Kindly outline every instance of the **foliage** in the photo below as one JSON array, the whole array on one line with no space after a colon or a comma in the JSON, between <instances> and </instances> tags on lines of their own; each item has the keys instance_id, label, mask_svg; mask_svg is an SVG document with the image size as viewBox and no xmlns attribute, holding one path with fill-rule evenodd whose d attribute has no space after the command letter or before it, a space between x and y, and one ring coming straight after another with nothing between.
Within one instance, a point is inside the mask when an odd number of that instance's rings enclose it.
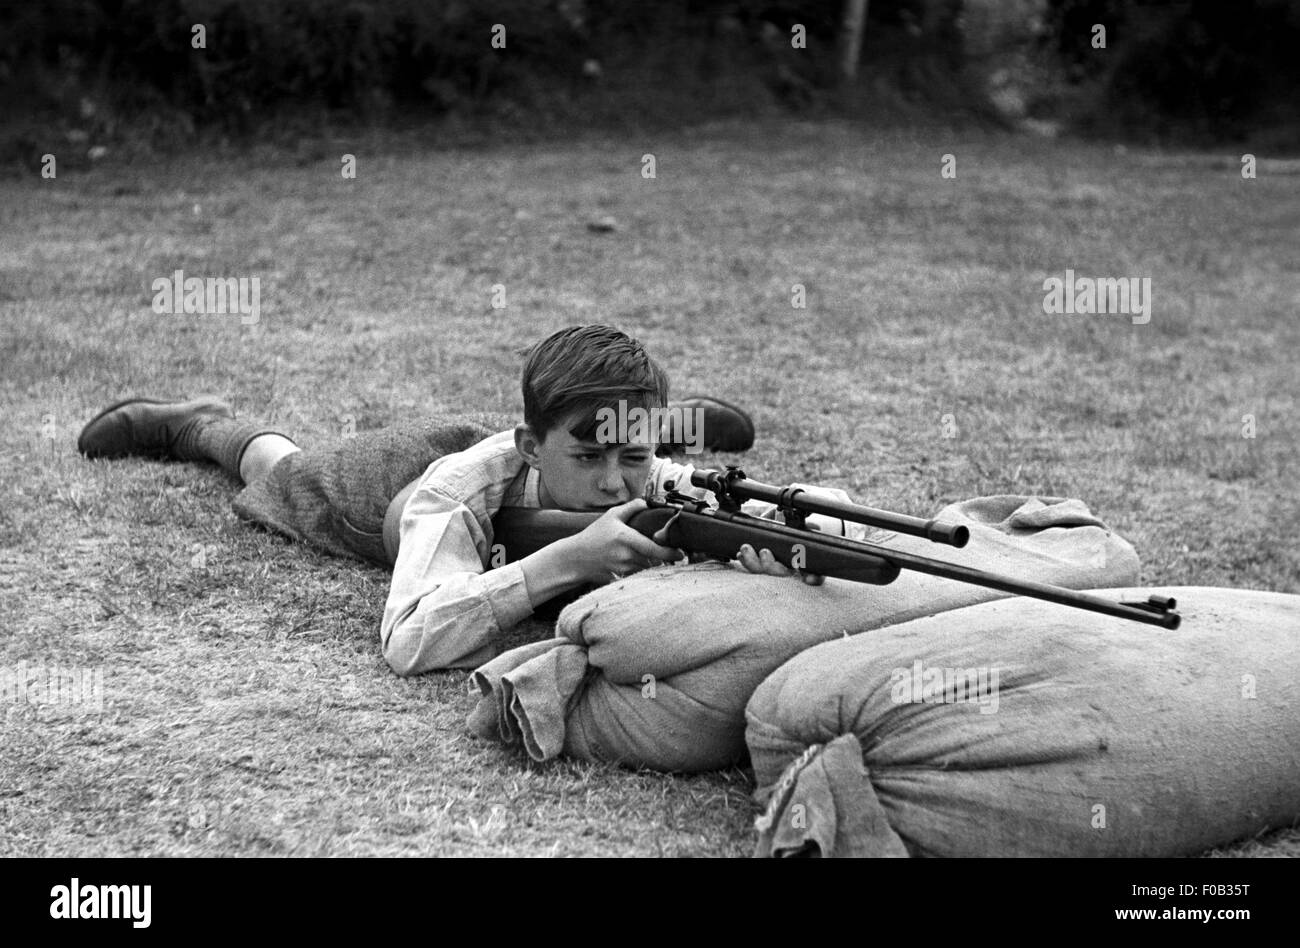
<instances>
[{"instance_id":1,"label":"foliage","mask_svg":"<svg viewBox=\"0 0 1300 948\"><path fill-rule=\"evenodd\" d=\"M1132 3L1127 0L1052 0L1047 33L1048 43L1069 83L1093 90L1086 120L1093 126L1160 136L1189 134L1208 140L1238 138L1264 123L1296 122L1300 117L1300 62L1293 54L1300 42L1300 4L1292 0L1242 0L1229 4L1213 0ZM1092 26L1099 23L1107 25L1107 50L1091 47Z\"/></svg>"},{"instance_id":2,"label":"foliage","mask_svg":"<svg viewBox=\"0 0 1300 948\"><path fill-rule=\"evenodd\" d=\"M843 0L50 0L0 9L0 110L62 121L98 136L121 118L191 132L198 126L246 133L290 114L311 122L321 111L366 120L480 115L525 125L590 112L596 121L622 113L708 115L709 108L739 115L774 105L812 112L837 103L840 109L875 114L892 97L948 115L990 99L1003 114L1054 115L1120 133L1168 134L1182 130L1207 139L1239 137L1263 123L1294 121L1300 100L1300 61L1289 53L1300 42L1300 3L1295 0L872 0L863 50L863 86L873 91L876 112L858 108L860 101L836 87L834 53ZM1090 46L1092 24L1105 23L1109 39L1105 51ZM798 24L807 31L807 52L791 49L790 29ZM505 25L508 54L490 45L494 23ZM194 26L206 28L206 48L192 45Z\"/></svg>"}]
</instances>

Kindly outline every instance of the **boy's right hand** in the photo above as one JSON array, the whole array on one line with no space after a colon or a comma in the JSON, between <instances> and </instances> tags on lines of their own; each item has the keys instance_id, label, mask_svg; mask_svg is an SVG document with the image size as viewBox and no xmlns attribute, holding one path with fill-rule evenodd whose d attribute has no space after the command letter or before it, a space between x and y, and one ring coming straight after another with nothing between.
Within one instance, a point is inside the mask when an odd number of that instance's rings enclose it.
<instances>
[{"instance_id":1,"label":"boy's right hand","mask_svg":"<svg viewBox=\"0 0 1300 948\"><path fill-rule=\"evenodd\" d=\"M655 566L677 562L684 557L682 551L656 543L628 525L628 521L638 512L648 508L645 499L639 498L609 509L593 523L566 542L570 543L570 552L587 581L597 583L611 581L611 573L618 578ZM665 528L655 535L663 540Z\"/></svg>"}]
</instances>

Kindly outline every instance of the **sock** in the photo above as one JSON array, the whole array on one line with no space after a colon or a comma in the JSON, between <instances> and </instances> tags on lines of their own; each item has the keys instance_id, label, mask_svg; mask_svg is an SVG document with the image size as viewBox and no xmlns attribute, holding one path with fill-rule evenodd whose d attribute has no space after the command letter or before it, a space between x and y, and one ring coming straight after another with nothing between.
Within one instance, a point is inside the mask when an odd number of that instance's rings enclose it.
<instances>
[{"instance_id":1,"label":"sock","mask_svg":"<svg viewBox=\"0 0 1300 948\"><path fill-rule=\"evenodd\" d=\"M240 475L240 462L249 443L259 435L275 434L288 438L279 431L249 422L204 413L197 414L180 428L174 440L172 453L178 460L211 460L238 479Z\"/></svg>"}]
</instances>

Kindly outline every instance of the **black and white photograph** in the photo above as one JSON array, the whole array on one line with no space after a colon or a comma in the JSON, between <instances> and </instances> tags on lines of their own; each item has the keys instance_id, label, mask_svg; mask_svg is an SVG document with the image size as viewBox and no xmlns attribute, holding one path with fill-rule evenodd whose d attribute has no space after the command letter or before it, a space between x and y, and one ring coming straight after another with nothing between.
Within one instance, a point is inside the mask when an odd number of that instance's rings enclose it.
<instances>
[{"instance_id":1,"label":"black and white photograph","mask_svg":"<svg viewBox=\"0 0 1300 948\"><path fill-rule=\"evenodd\" d=\"M0 441L0 856L25 861L110 860L40 888L36 915L148 928L167 899L110 871L160 857L235 877L238 861L271 857L971 858L1124 861L1214 857L1186 871L1131 871L1079 901L1097 918L1241 924L1253 906L1233 867L1300 852L1300 0L151 0L32 0L0 9Z\"/></svg>"}]
</instances>

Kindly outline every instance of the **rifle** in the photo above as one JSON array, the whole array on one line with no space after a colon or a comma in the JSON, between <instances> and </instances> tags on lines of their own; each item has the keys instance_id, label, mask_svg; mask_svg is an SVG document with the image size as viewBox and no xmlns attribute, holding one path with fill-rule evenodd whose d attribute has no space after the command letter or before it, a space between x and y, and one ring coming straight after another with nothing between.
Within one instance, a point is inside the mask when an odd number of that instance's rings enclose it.
<instances>
[{"instance_id":1,"label":"rifle","mask_svg":"<svg viewBox=\"0 0 1300 948\"><path fill-rule=\"evenodd\" d=\"M747 543L756 550L767 548L783 565L830 577L878 585L889 584L905 569L1175 630L1182 621L1172 597L1152 595L1144 602L1114 601L1095 595L1035 581L1022 580L894 549L875 543L822 533L806 525L807 514L821 514L961 548L969 542L969 528L811 495L796 486L778 487L750 480L737 466L728 466L725 472L698 469L691 474L691 485L711 491L718 507L676 491L669 481L668 493L647 500L648 507L631 518L628 525L649 538L670 523L665 544L698 555L726 560L736 559L742 545ZM502 545L506 562L518 560L556 541L582 531L602 514L503 507L493 519L496 542ZM784 524L745 514L740 505L748 499L773 503L783 516Z\"/></svg>"}]
</instances>

